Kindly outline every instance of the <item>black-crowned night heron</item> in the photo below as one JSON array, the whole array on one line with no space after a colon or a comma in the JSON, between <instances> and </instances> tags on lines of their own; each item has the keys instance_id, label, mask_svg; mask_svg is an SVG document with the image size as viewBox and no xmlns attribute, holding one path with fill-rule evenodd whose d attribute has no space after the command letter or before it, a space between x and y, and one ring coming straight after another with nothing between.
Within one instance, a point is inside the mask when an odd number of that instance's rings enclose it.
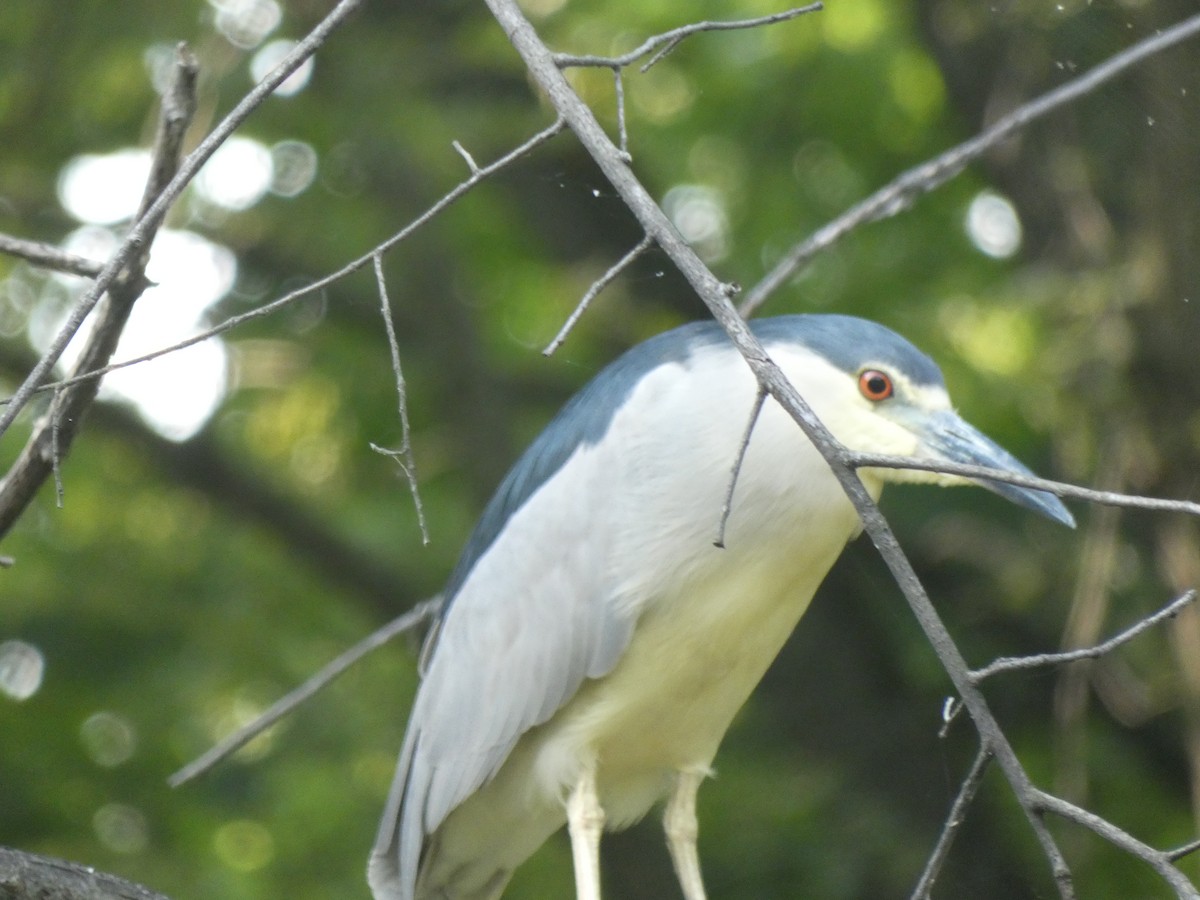
<instances>
[{"instance_id":1,"label":"black-crowned night heron","mask_svg":"<svg viewBox=\"0 0 1200 900\"><path fill-rule=\"evenodd\" d=\"M565 822L569 825L579 900L598 900L600 830L627 827L665 797L664 829L686 900L704 898L696 846L695 796L730 722L777 654L845 544L861 530L859 517L823 458L779 405L769 401L759 414L738 475L721 548L714 545L731 473L756 400L757 385L747 365L715 322L680 327L632 348L582 389L528 448L489 502L445 588L445 608L426 645L424 671L368 874L378 900L484 900L500 896L515 869ZM953 412L939 367L907 341L881 325L841 315L797 315L754 321L753 332L835 437L851 449L978 464L1027 475L1028 469ZM1056 497L1002 483L980 482L1010 500L1069 525L1072 517ZM886 482L966 483L964 479L917 471L865 469L859 475L876 498Z\"/></svg>"}]
</instances>

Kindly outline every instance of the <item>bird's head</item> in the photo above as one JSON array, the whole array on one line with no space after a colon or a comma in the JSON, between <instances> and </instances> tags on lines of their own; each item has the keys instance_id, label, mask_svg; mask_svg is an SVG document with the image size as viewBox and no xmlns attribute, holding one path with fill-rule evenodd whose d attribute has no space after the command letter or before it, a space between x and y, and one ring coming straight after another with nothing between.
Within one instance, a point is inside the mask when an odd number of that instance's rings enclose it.
<instances>
[{"instance_id":1,"label":"bird's head","mask_svg":"<svg viewBox=\"0 0 1200 900\"><path fill-rule=\"evenodd\" d=\"M907 456L925 460L981 466L1021 475L1033 475L1025 465L953 411L941 371L931 359L898 334L876 323L841 315L808 315L764 320L755 330L773 354L775 343L782 352L785 371L833 435L851 450L865 453ZM863 476L883 482L916 482L952 485L975 483L1048 518L1073 527L1075 519L1058 498L1049 493L1000 482L911 469L863 469ZM786 349L799 346L800 353L788 354Z\"/></svg>"}]
</instances>

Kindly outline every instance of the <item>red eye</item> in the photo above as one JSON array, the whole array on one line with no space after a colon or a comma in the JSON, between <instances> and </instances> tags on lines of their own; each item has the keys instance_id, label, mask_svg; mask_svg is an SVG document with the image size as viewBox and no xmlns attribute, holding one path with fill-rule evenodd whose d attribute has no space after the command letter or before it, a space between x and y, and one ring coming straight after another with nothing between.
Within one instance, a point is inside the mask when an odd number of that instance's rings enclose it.
<instances>
[{"instance_id":1,"label":"red eye","mask_svg":"<svg viewBox=\"0 0 1200 900\"><path fill-rule=\"evenodd\" d=\"M878 370L869 369L862 372L859 376L859 390L866 399L875 402L885 400L893 395L894 387L891 378L885 373Z\"/></svg>"}]
</instances>

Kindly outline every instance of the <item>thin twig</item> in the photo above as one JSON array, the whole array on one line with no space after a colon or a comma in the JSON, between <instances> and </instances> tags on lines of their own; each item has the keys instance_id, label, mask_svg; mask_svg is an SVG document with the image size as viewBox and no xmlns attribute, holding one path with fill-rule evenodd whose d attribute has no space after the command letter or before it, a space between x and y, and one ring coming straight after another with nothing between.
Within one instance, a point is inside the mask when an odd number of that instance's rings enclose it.
<instances>
[{"instance_id":1,"label":"thin twig","mask_svg":"<svg viewBox=\"0 0 1200 900\"><path fill-rule=\"evenodd\" d=\"M137 220L120 246L97 275L93 284L78 300L47 349L0 413L0 435L4 434L35 392L41 388L70 341L104 294L146 251L163 217L207 160L284 80L288 77L323 44L331 32L362 4L365 0L339 0L337 6L302 40L284 58L261 82L252 89L182 163L169 183L157 194L157 198Z\"/></svg>"},{"instance_id":2,"label":"thin twig","mask_svg":"<svg viewBox=\"0 0 1200 900\"><path fill-rule=\"evenodd\" d=\"M614 91L616 104L619 141L619 147L627 162L632 162L628 147L628 137L626 121L626 110L623 73L620 67L613 67Z\"/></svg>"},{"instance_id":3,"label":"thin twig","mask_svg":"<svg viewBox=\"0 0 1200 900\"><path fill-rule=\"evenodd\" d=\"M1200 840L1195 840L1164 853L1167 859L1172 862L1176 862L1195 852L1200 849Z\"/></svg>"},{"instance_id":4,"label":"thin twig","mask_svg":"<svg viewBox=\"0 0 1200 900\"><path fill-rule=\"evenodd\" d=\"M663 59L672 54L677 47L683 42L683 37L677 36L668 41L662 46L638 69L643 74Z\"/></svg>"},{"instance_id":5,"label":"thin twig","mask_svg":"<svg viewBox=\"0 0 1200 900\"><path fill-rule=\"evenodd\" d=\"M63 390L55 390L49 412L51 427L51 461L53 477L55 487L56 507L61 510L64 506L65 491L61 473L62 448L61 437L61 419L60 408Z\"/></svg>"},{"instance_id":6,"label":"thin twig","mask_svg":"<svg viewBox=\"0 0 1200 900\"><path fill-rule=\"evenodd\" d=\"M650 37L635 49L621 56L611 57L588 55L552 54L553 62L561 68L592 67L622 68L630 65L645 56L664 47L672 48L686 38L699 33L707 32L755 28L789 20L804 14L821 10L824 6L820 1L809 5L751 19L724 21L708 21L690 24ZM645 65L643 71L659 59L661 55Z\"/></svg>"},{"instance_id":7,"label":"thin twig","mask_svg":"<svg viewBox=\"0 0 1200 900\"><path fill-rule=\"evenodd\" d=\"M442 604L442 597L438 595L422 602L340 654L299 686L284 696L254 720L224 738L209 750L172 774L168 779L169 786L178 787L206 772L235 752L331 683L359 660L396 637L417 628L428 619L436 615Z\"/></svg>"},{"instance_id":8,"label":"thin twig","mask_svg":"<svg viewBox=\"0 0 1200 900\"><path fill-rule=\"evenodd\" d=\"M911 896L913 900L928 900L934 883L946 861L951 847L964 821L967 810L974 799L983 780L991 755L985 746L981 746L967 774L964 778L946 819L942 831Z\"/></svg>"},{"instance_id":9,"label":"thin twig","mask_svg":"<svg viewBox=\"0 0 1200 900\"><path fill-rule=\"evenodd\" d=\"M397 393L398 413L401 426L401 443L399 449L391 450L371 443L372 449L395 460L405 476L415 507L423 544L428 545L430 540L419 488L411 440L411 431L407 408L406 384L402 373L400 353L390 305L381 255L374 255L374 268L381 305L381 310L389 345Z\"/></svg>"},{"instance_id":10,"label":"thin twig","mask_svg":"<svg viewBox=\"0 0 1200 900\"><path fill-rule=\"evenodd\" d=\"M719 521L714 546L723 549L725 545L726 526L732 509L732 502L736 485L753 432L768 394L766 390L760 385L739 446L736 458L732 467Z\"/></svg>"},{"instance_id":11,"label":"thin twig","mask_svg":"<svg viewBox=\"0 0 1200 900\"><path fill-rule=\"evenodd\" d=\"M55 245L32 241L0 234L0 252L20 258L38 267L85 277L95 277L103 270L103 264L65 251Z\"/></svg>"},{"instance_id":12,"label":"thin twig","mask_svg":"<svg viewBox=\"0 0 1200 900\"><path fill-rule=\"evenodd\" d=\"M973 670L970 674L973 682L977 684L994 675L1012 671L1054 666L1086 659L1100 658L1146 631L1175 616L1186 606L1194 602L1197 595L1195 590L1189 590L1161 609L1107 640L1094 646L1067 651L1018 657L1004 657L996 660L982 669Z\"/></svg>"},{"instance_id":13,"label":"thin twig","mask_svg":"<svg viewBox=\"0 0 1200 900\"><path fill-rule=\"evenodd\" d=\"M747 293L738 310L745 316L751 316L768 297L814 257L858 226L891 217L908 208L918 197L935 189L956 176L966 165L1032 122L1082 97L1139 63L1178 43L1200 34L1200 15L1195 15L1114 55L1084 74L1021 106L975 136L943 153L907 171L793 247L758 284Z\"/></svg>"},{"instance_id":14,"label":"thin twig","mask_svg":"<svg viewBox=\"0 0 1200 900\"><path fill-rule=\"evenodd\" d=\"M606 287L625 269L647 250L653 242L652 238L648 235L641 239L637 245L628 252L591 285L552 341L542 351L544 356L550 356L560 347L574 326L596 296Z\"/></svg>"},{"instance_id":15,"label":"thin twig","mask_svg":"<svg viewBox=\"0 0 1200 900\"><path fill-rule=\"evenodd\" d=\"M483 180L525 155L562 131L563 123L559 120L536 134L525 142L491 164L480 169L445 195L404 228L360 257L331 273L292 291L262 306L231 317L208 329L176 343L146 354L91 370L61 381L46 383L39 391L49 390L99 378L111 372L143 363L203 342L232 330L250 321L269 316L302 298L321 290L368 265L376 254L385 253L431 220ZM0 406L17 402L15 397L0 401Z\"/></svg>"},{"instance_id":16,"label":"thin twig","mask_svg":"<svg viewBox=\"0 0 1200 900\"><path fill-rule=\"evenodd\" d=\"M474 158L462 145L457 139L451 142L453 147L467 164L470 172L473 176L479 173L479 168Z\"/></svg>"},{"instance_id":17,"label":"thin twig","mask_svg":"<svg viewBox=\"0 0 1200 900\"><path fill-rule=\"evenodd\" d=\"M869 467L919 470L959 476L972 479L1001 482L1051 493L1062 498L1083 500L1097 504L1200 516L1200 502L1155 498L1086 488L1066 483L985 467L940 460L933 460L882 454L863 453L847 450L845 456L847 463L855 469Z\"/></svg>"}]
</instances>

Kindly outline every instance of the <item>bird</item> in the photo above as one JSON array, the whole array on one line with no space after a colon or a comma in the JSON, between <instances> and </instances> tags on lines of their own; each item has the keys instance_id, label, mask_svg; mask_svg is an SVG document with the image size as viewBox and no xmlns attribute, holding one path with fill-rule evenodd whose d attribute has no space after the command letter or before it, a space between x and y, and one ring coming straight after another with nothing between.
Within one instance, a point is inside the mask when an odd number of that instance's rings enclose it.
<instances>
[{"instance_id":1,"label":"bird","mask_svg":"<svg viewBox=\"0 0 1200 900\"><path fill-rule=\"evenodd\" d=\"M571 840L577 900L600 900L600 832L625 828L665 801L662 826L685 900L705 900L697 847L696 796L732 720L794 629L826 574L863 524L824 458L778 403L758 404L759 384L723 329L712 320L683 325L639 343L608 365L567 402L508 472L484 510L445 586L443 606L422 647L421 677L367 872L375 900L496 900L517 868L566 823ZM978 465L1024 475L1031 471L954 411L938 364L900 335L879 323L841 314L794 314L751 320L749 328L835 438L850 449ZM1030 510L1072 527L1072 515L1052 493L982 479L976 483ZM874 499L889 481L965 485L968 479L925 471L871 468L858 473Z\"/></svg>"}]
</instances>

